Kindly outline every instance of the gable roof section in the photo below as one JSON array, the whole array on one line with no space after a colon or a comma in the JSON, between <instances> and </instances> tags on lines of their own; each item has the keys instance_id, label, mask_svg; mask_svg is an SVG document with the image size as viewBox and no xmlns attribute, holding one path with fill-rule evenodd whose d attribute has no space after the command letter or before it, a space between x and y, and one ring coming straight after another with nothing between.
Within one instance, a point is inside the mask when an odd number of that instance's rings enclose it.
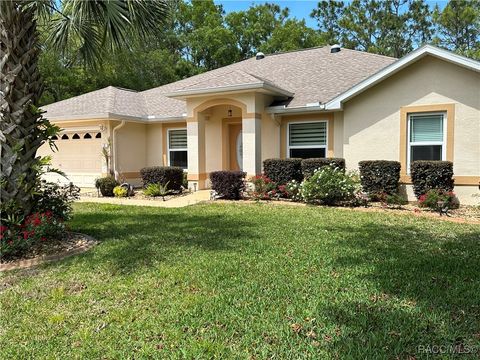
<instances>
[{"instance_id":1,"label":"gable roof section","mask_svg":"<svg viewBox=\"0 0 480 360\"><path fill-rule=\"evenodd\" d=\"M106 118L118 116L140 118L146 115L145 103L143 97L136 91L118 88L111 86L84 94L44 106L42 109L47 112L47 118L51 120L98 118Z\"/></svg>"},{"instance_id":2,"label":"gable roof section","mask_svg":"<svg viewBox=\"0 0 480 360\"><path fill-rule=\"evenodd\" d=\"M279 86L274 84L270 81L248 73L242 70L234 70L227 73L201 80L197 83L183 87L166 95L173 98L183 98L187 96L201 94L235 91L261 89L283 96L291 97L295 94L287 90L283 89Z\"/></svg>"},{"instance_id":3,"label":"gable roof section","mask_svg":"<svg viewBox=\"0 0 480 360\"><path fill-rule=\"evenodd\" d=\"M430 45L425 45L412 52L374 74L327 102L324 107L325 110L336 110L341 109L343 103L382 81L424 57L429 55L440 59L477 72L480 72L480 62L456 54Z\"/></svg>"}]
</instances>

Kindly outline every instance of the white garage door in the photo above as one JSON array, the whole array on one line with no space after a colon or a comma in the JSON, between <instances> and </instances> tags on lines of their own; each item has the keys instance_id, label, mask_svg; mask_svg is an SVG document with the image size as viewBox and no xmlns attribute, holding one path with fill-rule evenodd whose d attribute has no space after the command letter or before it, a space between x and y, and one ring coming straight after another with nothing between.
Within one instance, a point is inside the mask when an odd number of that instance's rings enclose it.
<instances>
[{"instance_id":1,"label":"white garage door","mask_svg":"<svg viewBox=\"0 0 480 360\"><path fill-rule=\"evenodd\" d=\"M55 142L59 150L52 153L47 146L43 146L39 155L50 155L52 158L52 167L56 168L67 174L68 180L56 174L49 174L44 177L49 181L71 182L80 187L94 187L95 179L101 176L102 170L102 156L101 152L102 146L101 132L67 133L60 134Z\"/></svg>"}]
</instances>

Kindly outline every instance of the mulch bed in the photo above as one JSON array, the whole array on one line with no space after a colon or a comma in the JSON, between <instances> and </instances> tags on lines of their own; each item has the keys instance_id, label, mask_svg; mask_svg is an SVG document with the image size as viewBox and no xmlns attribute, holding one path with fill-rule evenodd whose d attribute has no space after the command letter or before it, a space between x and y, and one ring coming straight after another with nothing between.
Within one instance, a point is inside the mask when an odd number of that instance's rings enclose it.
<instances>
[{"instance_id":1,"label":"mulch bed","mask_svg":"<svg viewBox=\"0 0 480 360\"><path fill-rule=\"evenodd\" d=\"M79 233L69 232L65 238L37 244L30 249L20 258L0 259L0 272L10 270L32 267L43 263L62 259L74 255L82 253L88 250L96 244L97 244L97 240L87 235Z\"/></svg>"},{"instance_id":2,"label":"mulch bed","mask_svg":"<svg viewBox=\"0 0 480 360\"><path fill-rule=\"evenodd\" d=\"M411 215L430 218L457 223L478 224L480 225L480 206L462 206L458 209L449 210L448 216L440 216L439 213L426 209L420 208L414 204L409 204L398 207L385 207L380 203L369 203L368 207L345 207L337 206L336 209L341 209L353 211L368 212L378 212ZM258 201L249 199L238 200L239 203L259 203L271 205L307 206L315 206L321 208L327 206L317 205L310 205L299 202L294 202L290 200L262 200ZM214 202L233 202L230 200L223 200L219 199Z\"/></svg>"},{"instance_id":3,"label":"mulch bed","mask_svg":"<svg viewBox=\"0 0 480 360\"><path fill-rule=\"evenodd\" d=\"M121 199L145 200L156 201L163 201L162 197L152 197L144 195L143 190L144 189L135 189L135 192L133 196L122 198ZM82 193L81 192L81 197L89 198L102 198L103 196L98 194L97 190L94 190ZM188 195L192 192L189 191L183 191L182 193L178 193L172 194L165 196L165 201L167 201L171 199Z\"/></svg>"}]
</instances>

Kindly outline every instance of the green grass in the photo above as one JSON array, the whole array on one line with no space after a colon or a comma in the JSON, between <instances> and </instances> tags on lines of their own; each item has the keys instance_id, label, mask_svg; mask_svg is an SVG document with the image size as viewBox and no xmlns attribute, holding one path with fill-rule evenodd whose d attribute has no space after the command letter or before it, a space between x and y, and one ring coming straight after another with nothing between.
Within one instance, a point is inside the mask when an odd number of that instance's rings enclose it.
<instances>
[{"instance_id":1,"label":"green grass","mask_svg":"<svg viewBox=\"0 0 480 360\"><path fill-rule=\"evenodd\" d=\"M480 227L472 225L456 224L409 216L356 212L339 209L231 204L199 205L181 209L171 209L85 204L76 204L71 229L95 236L101 243L88 253L30 270L0 274L0 358L107 358L269 358L284 359L317 358L389 359L428 356L417 351L418 346L453 346L457 344L478 352L461 358L477 357L480 346Z\"/></svg>"}]
</instances>

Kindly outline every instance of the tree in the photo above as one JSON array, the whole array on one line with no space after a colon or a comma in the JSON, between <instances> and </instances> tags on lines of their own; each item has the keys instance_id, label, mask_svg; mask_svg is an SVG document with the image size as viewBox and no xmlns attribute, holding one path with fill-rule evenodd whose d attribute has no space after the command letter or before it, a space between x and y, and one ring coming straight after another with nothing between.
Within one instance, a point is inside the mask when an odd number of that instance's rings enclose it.
<instances>
[{"instance_id":1,"label":"tree","mask_svg":"<svg viewBox=\"0 0 480 360\"><path fill-rule=\"evenodd\" d=\"M340 2L331 2L321 1L311 15L318 22L320 30L325 33L329 43L340 42L344 47L396 57L400 57L411 51L413 47L429 41L433 32L429 7L423 0L388 0L384 1L372 0L354 0L346 6Z\"/></svg>"},{"instance_id":2,"label":"tree","mask_svg":"<svg viewBox=\"0 0 480 360\"><path fill-rule=\"evenodd\" d=\"M2 94L0 101L1 180L0 187L2 218L13 218L28 215L32 207L32 199L37 187L43 159L35 156L38 148L47 142L53 145L52 138L59 128L51 125L38 108L39 100L42 94L43 84L38 67L40 47L38 24L48 29L48 38L56 48L63 52L73 49L74 53L88 64L97 65L104 50L117 48L127 44L131 34L136 33L146 37L156 24L167 16L167 6L165 1L154 1L121 0L105 2L73 0L31 1L14 0L0 2L0 51L2 58L0 65L0 90Z\"/></svg>"},{"instance_id":3,"label":"tree","mask_svg":"<svg viewBox=\"0 0 480 360\"><path fill-rule=\"evenodd\" d=\"M480 2L474 1L456 0L458 1L450 1L444 9L440 10L437 4L433 12L433 18L436 28L437 35L434 38L434 43L440 46L463 55L471 57L476 59L480 59Z\"/></svg>"}]
</instances>

